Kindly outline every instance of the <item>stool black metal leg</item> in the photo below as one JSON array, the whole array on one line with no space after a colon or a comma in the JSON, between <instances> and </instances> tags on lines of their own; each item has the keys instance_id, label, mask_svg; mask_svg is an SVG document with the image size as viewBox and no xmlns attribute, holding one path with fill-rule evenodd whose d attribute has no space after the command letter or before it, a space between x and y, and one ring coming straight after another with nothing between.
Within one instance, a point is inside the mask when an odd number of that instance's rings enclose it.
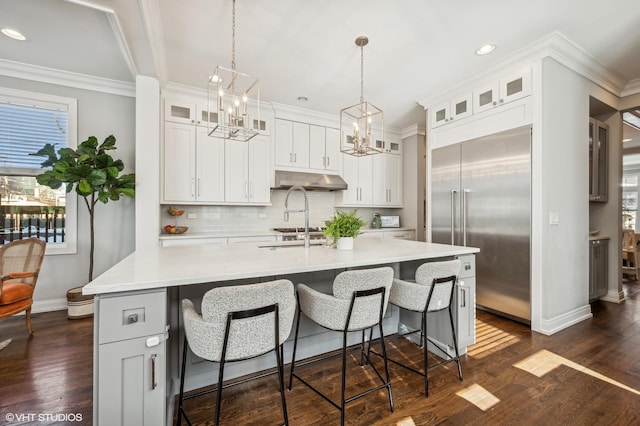
<instances>
[{"instance_id":1,"label":"stool black metal leg","mask_svg":"<svg viewBox=\"0 0 640 426\"><path fill-rule=\"evenodd\" d=\"M455 353L456 358L455 359L457 365L459 376L459 378L462 382L463 378L461 367L458 346L457 337L455 329L451 305L449 307L449 315L451 326L454 345Z\"/></svg>"},{"instance_id":2,"label":"stool black metal leg","mask_svg":"<svg viewBox=\"0 0 640 426\"><path fill-rule=\"evenodd\" d=\"M346 388L346 358L347 336L347 327L343 332L342 362L341 392L341 403L340 407L341 415L341 426L344 426L345 420L345 408L346 400L345 396Z\"/></svg>"},{"instance_id":3,"label":"stool black metal leg","mask_svg":"<svg viewBox=\"0 0 640 426\"><path fill-rule=\"evenodd\" d=\"M277 359L278 369L279 388L281 397L282 410L283 410L284 425L288 426L288 415L287 411L285 394L284 377L283 355L282 350L282 345L278 345L275 350Z\"/></svg>"},{"instance_id":4,"label":"stool black metal leg","mask_svg":"<svg viewBox=\"0 0 640 426\"><path fill-rule=\"evenodd\" d=\"M380 339L382 350L383 358L385 373L386 385L390 407L390 411L393 412L394 410L393 399L391 390L390 377L388 366L388 362L384 337L383 331L382 322L379 322ZM373 328L372 326L371 333L372 333Z\"/></svg>"},{"instance_id":5,"label":"stool black metal leg","mask_svg":"<svg viewBox=\"0 0 640 426\"><path fill-rule=\"evenodd\" d=\"M291 392L294 373L295 361L297 347L299 327L300 323L300 318L302 314L300 306L299 296L297 296L297 316L296 327L295 331L294 342L290 372L288 388Z\"/></svg>"},{"instance_id":6,"label":"stool black metal leg","mask_svg":"<svg viewBox=\"0 0 640 426\"><path fill-rule=\"evenodd\" d=\"M176 426L180 425L182 420L183 408L184 388L185 374L186 362L186 358L188 346L186 335L184 339L183 352L182 362L181 369L181 375L180 388L178 410L178 416L176 422ZM188 421L185 414L185 418L190 425L189 419Z\"/></svg>"},{"instance_id":7,"label":"stool black metal leg","mask_svg":"<svg viewBox=\"0 0 640 426\"><path fill-rule=\"evenodd\" d=\"M424 379L424 385L425 397L428 397L428 356L427 323L427 313L425 309L422 313L421 335L424 335L423 348L423 357Z\"/></svg>"}]
</instances>

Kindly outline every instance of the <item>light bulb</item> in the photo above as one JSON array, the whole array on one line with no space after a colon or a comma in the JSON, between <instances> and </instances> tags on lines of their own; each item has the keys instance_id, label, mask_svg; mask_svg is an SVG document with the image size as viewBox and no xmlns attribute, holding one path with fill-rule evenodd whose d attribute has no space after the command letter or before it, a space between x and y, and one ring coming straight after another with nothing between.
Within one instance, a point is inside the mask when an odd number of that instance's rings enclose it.
<instances>
[{"instance_id":1,"label":"light bulb","mask_svg":"<svg viewBox=\"0 0 640 426\"><path fill-rule=\"evenodd\" d=\"M248 100L248 97L246 93L244 94L243 95L242 100L245 104Z\"/></svg>"}]
</instances>

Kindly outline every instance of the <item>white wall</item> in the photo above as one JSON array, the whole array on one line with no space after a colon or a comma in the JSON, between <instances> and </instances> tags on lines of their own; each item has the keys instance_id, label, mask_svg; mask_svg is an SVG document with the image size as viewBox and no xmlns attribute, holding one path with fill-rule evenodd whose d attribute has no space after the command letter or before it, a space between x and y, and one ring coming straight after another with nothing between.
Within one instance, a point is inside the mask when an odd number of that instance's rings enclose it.
<instances>
[{"instance_id":1,"label":"white wall","mask_svg":"<svg viewBox=\"0 0 640 426\"><path fill-rule=\"evenodd\" d=\"M532 179L534 187L539 181L539 204L534 196L532 208L533 237L532 288L539 289L532 294L532 309L539 310L540 323L531 325L533 329L549 335L591 315L588 299L588 232L589 228L588 173L588 139L589 91L593 84L552 59L542 59L541 70L541 80L537 82L541 92L535 107L541 120L534 120L532 168ZM549 214L555 211L559 216L559 225L549 225ZM532 318L538 317L534 312Z\"/></svg>"},{"instance_id":2,"label":"white wall","mask_svg":"<svg viewBox=\"0 0 640 426\"><path fill-rule=\"evenodd\" d=\"M134 172L135 124L135 102L134 98L0 76L0 86L73 98L78 99L78 143L90 136L96 136L100 142L112 133L115 137L117 149L112 155L123 160L125 167L124 173ZM78 199L78 250L76 254L64 255L46 255L35 292L33 312L62 308L66 307L66 293L68 289L84 285L88 282L89 239L89 216L83 201ZM117 202L112 201L105 205L99 203L96 209L96 234L94 278L98 276L134 250L135 221L134 216L134 201L126 197Z\"/></svg>"}]
</instances>

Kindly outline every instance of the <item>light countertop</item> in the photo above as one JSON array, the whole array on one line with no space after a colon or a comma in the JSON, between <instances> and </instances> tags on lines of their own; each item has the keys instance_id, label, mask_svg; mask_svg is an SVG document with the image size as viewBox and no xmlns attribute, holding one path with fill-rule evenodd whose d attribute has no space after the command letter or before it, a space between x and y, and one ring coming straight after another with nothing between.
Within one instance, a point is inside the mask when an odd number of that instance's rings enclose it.
<instances>
[{"instance_id":1,"label":"light countertop","mask_svg":"<svg viewBox=\"0 0 640 426\"><path fill-rule=\"evenodd\" d=\"M396 239L356 238L353 250L343 251L323 245L306 248L299 246L293 247L261 248L259 243L222 245L208 244L174 247L158 247L136 251L95 279L83 288L83 294L99 294L152 289L209 282L217 282L238 279L253 278L382 264L476 253L479 248L454 246Z\"/></svg>"}]
</instances>

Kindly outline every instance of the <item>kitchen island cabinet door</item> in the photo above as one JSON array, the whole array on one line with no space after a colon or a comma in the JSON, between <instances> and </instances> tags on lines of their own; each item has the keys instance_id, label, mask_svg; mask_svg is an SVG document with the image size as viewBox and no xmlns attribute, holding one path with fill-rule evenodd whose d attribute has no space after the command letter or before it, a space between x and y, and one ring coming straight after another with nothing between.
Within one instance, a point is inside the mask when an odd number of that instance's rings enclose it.
<instances>
[{"instance_id":1,"label":"kitchen island cabinet door","mask_svg":"<svg viewBox=\"0 0 640 426\"><path fill-rule=\"evenodd\" d=\"M148 347L149 337L139 338L99 345L98 354L99 363L98 368L98 392L100 396L97 410L98 416L93 423L99 426L114 426L127 425L156 426L165 424L165 409L164 411L166 382L165 374L166 370L165 345L164 338L158 337L160 341L156 346Z\"/></svg>"}]
</instances>

